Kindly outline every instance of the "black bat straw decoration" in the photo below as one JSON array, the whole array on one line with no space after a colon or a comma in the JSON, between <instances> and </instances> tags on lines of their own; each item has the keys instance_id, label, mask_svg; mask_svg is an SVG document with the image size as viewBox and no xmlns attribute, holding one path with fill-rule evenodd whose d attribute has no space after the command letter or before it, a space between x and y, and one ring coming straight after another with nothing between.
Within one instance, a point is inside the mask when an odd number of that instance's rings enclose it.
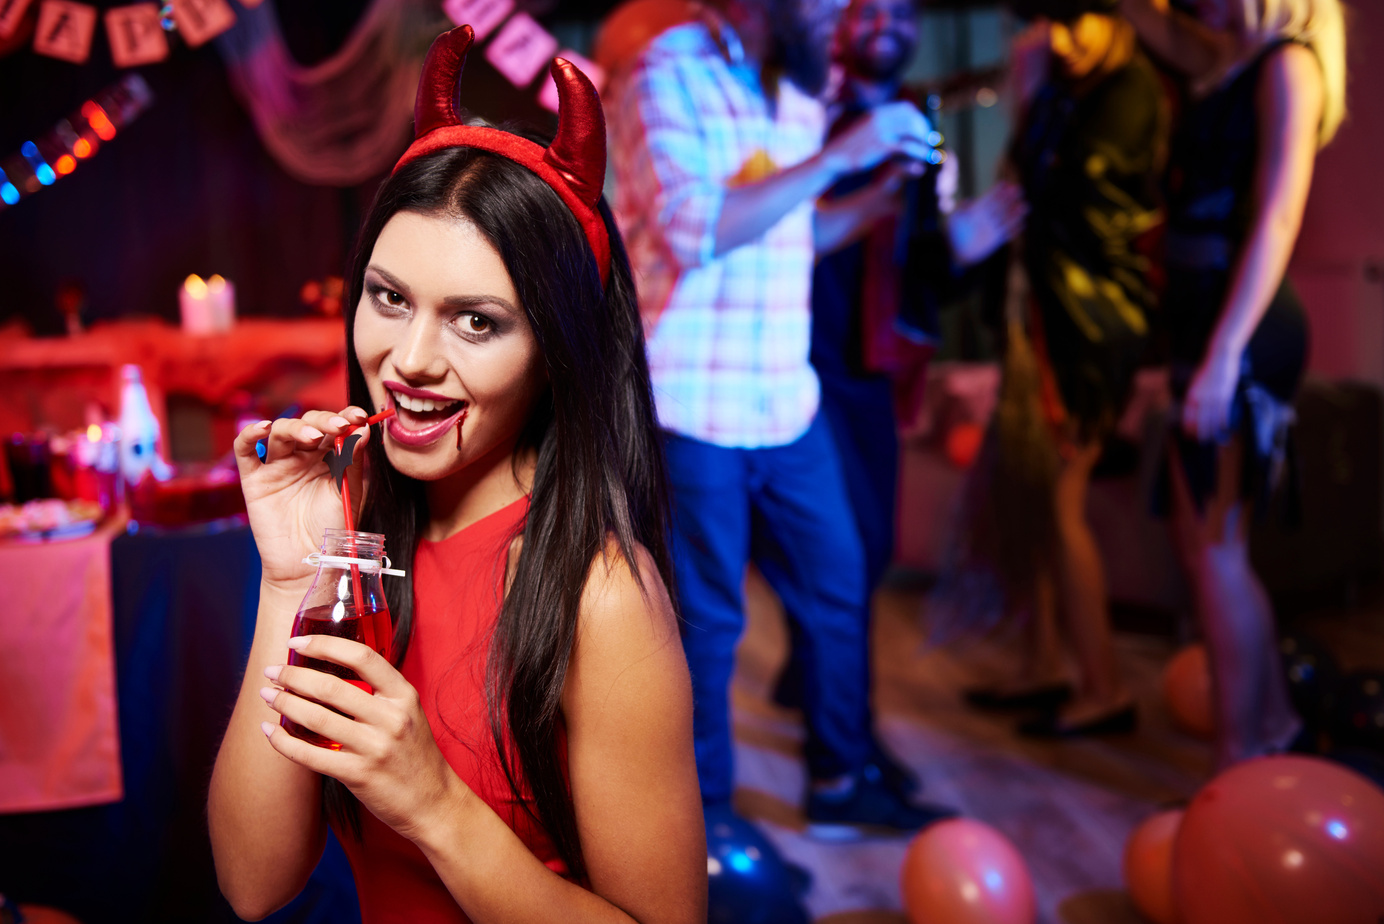
<instances>
[{"instance_id":1,"label":"black bat straw decoration","mask_svg":"<svg viewBox=\"0 0 1384 924\"><path fill-rule=\"evenodd\" d=\"M353 460L353 446L361 439L361 435L353 433L335 441L333 448L326 453L324 460L328 465L339 492L342 490L343 479Z\"/></svg>"}]
</instances>

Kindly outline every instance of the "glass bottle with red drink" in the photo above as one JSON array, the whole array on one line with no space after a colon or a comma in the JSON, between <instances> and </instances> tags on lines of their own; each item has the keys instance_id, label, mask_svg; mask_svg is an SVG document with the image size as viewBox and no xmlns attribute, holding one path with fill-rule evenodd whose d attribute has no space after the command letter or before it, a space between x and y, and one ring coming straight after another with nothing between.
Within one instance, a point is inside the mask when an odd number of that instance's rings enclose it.
<instances>
[{"instance_id":1,"label":"glass bottle with red drink","mask_svg":"<svg viewBox=\"0 0 1384 924\"><path fill-rule=\"evenodd\" d=\"M301 603L292 628L292 636L320 634L346 638L363 643L391 661L394 626L382 587L382 574L403 575L389 567L389 560L384 554L385 536L378 534L342 529L327 529L320 552L305 559L318 569L312 585ZM288 664L313 668L341 678L369 693L371 689L352 669L290 651ZM296 737L318 746L339 749L339 744L282 716L281 726Z\"/></svg>"}]
</instances>

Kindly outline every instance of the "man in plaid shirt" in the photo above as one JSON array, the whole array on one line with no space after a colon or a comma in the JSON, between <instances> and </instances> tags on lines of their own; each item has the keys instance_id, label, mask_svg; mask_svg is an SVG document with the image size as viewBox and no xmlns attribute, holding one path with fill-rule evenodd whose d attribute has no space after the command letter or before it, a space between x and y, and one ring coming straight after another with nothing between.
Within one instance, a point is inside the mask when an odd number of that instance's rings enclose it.
<instances>
[{"instance_id":1,"label":"man in plaid shirt","mask_svg":"<svg viewBox=\"0 0 1384 924\"><path fill-rule=\"evenodd\" d=\"M728 804L733 786L729 685L743 622L742 585L746 563L752 558L789 606L804 660L808 766L812 781L805 812L816 833L835 836L858 833L862 826L911 831L937 815L913 806L872 767L867 684L867 593L861 544L830 435L818 415L820 385L809 362L811 274L815 255L846 243L896 205L897 190L929 154L927 121L910 102L882 106L824 147L825 111L817 99L826 81L830 42L840 11L838 0L728 0L694 22L665 31L642 53L610 105L618 213L638 280L658 415L665 432L674 506L674 562L695 701L695 746L703 797L708 808ZM898 161L872 184L824 209L814 201L841 176L871 168L893 157Z\"/></svg>"}]
</instances>

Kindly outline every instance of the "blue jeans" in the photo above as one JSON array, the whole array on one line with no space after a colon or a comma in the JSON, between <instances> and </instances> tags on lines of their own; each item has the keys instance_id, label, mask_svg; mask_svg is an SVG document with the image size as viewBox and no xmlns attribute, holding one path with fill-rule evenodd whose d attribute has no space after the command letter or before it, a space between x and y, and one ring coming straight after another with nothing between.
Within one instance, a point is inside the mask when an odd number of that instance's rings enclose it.
<instances>
[{"instance_id":1,"label":"blue jeans","mask_svg":"<svg viewBox=\"0 0 1384 924\"><path fill-rule=\"evenodd\" d=\"M708 804L728 800L734 787L729 693L735 649L744 627L743 582L746 565L753 560L782 599L796 601L787 614L794 624L805 681L803 708L810 733L805 755L812 778L829 778L860 770L868 756L866 606L863 552L835 450L825 422L819 417L802 437L787 446L758 449L724 448L667 432L665 438L673 498L673 559L683 624L683 642L693 682L695 750L703 798Z\"/></svg>"},{"instance_id":2,"label":"blue jeans","mask_svg":"<svg viewBox=\"0 0 1384 924\"><path fill-rule=\"evenodd\" d=\"M818 372L822 388L821 415L832 435L845 483L849 505L863 545L866 607L871 595L885 575L893 560L899 449L891 386L887 378L880 376L869 377ZM775 698L787 706L802 704L806 670L801 653L799 633L790 630L790 656L778 680ZM865 679L866 691L872 689L869 662L868 609L862 617L867 625ZM790 611L802 605L780 590L783 605ZM867 701L866 727L873 730L873 713Z\"/></svg>"}]
</instances>

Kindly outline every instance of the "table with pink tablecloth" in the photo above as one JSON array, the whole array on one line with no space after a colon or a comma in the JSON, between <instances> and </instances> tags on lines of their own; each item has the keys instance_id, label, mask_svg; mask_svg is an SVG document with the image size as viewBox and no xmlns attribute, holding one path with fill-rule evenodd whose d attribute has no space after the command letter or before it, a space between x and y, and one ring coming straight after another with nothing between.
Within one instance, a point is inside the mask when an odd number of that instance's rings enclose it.
<instances>
[{"instance_id":1,"label":"table with pink tablecloth","mask_svg":"<svg viewBox=\"0 0 1384 924\"><path fill-rule=\"evenodd\" d=\"M124 523L117 520L82 538L43 542L0 541L0 587L6 599L0 610L0 813L50 810L99 804L121 799L122 787L112 632L110 543Z\"/></svg>"}]
</instances>

